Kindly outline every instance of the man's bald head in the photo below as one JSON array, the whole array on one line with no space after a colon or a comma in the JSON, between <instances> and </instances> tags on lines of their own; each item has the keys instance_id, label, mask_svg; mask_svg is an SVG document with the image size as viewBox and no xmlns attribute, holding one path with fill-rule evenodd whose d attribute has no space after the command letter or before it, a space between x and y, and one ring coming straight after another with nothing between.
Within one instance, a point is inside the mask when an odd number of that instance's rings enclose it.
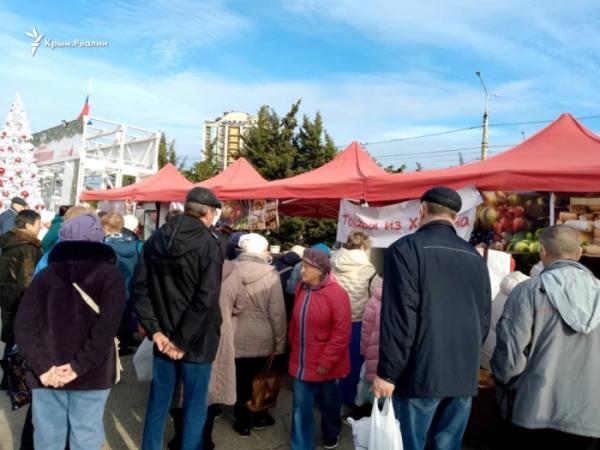
<instances>
[{"instance_id":1,"label":"man's bald head","mask_svg":"<svg viewBox=\"0 0 600 450\"><path fill-rule=\"evenodd\" d=\"M578 260L581 255L581 245L578 232L573 228L563 225L555 225L543 232L540 238L540 242L542 249L542 258L545 266L547 266L547 261L549 262L560 259L571 259Z\"/></svg>"}]
</instances>

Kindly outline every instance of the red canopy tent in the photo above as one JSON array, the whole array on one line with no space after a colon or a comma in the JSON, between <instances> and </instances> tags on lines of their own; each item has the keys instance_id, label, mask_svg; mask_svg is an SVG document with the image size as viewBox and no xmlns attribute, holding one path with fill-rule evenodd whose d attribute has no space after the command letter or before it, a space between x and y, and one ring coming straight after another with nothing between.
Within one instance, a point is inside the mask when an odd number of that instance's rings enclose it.
<instances>
[{"instance_id":1,"label":"red canopy tent","mask_svg":"<svg viewBox=\"0 0 600 450\"><path fill-rule=\"evenodd\" d=\"M595 192L600 190L600 137L582 125L570 114L564 113L555 121L517 146L487 160L453 168L401 174L387 174L368 178L366 199L371 202L385 202L419 197L429 188L436 185L446 185L456 189L471 185L483 190L570 192Z\"/></svg>"},{"instance_id":2,"label":"red canopy tent","mask_svg":"<svg viewBox=\"0 0 600 450\"><path fill-rule=\"evenodd\" d=\"M80 198L82 201L123 200L132 200L140 202L149 201L160 202L181 201L185 198L185 194L193 185L190 181L181 174L172 164L168 163L156 173L134 184L121 188L93 191L86 191L82 192Z\"/></svg>"},{"instance_id":3,"label":"red canopy tent","mask_svg":"<svg viewBox=\"0 0 600 450\"><path fill-rule=\"evenodd\" d=\"M280 180L250 184L228 185L219 192L219 196L222 200L277 199L282 200L280 210L289 215L298 215L308 217L326 217L337 218L340 199L347 199L361 200L365 198L367 178L385 173L370 156L358 142L352 142L346 149L338 154L333 160L314 170L292 177Z\"/></svg>"},{"instance_id":4,"label":"red canopy tent","mask_svg":"<svg viewBox=\"0 0 600 450\"><path fill-rule=\"evenodd\" d=\"M244 157L238 159L222 172L211 178L194 185L208 188L214 191L217 196L222 198L221 193L224 189L231 186L250 185L265 183L267 182L258 172Z\"/></svg>"}]
</instances>

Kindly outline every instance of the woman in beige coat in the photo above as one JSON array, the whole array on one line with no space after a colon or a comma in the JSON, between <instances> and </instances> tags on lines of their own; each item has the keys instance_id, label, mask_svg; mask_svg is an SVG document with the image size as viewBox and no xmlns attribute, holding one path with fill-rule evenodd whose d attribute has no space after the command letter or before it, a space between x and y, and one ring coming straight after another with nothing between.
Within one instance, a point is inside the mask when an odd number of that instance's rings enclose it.
<instances>
[{"instance_id":1,"label":"woman in beige coat","mask_svg":"<svg viewBox=\"0 0 600 450\"><path fill-rule=\"evenodd\" d=\"M241 436L249 436L251 428L258 429L273 425L276 421L266 412L253 414L246 408L246 402L252 398L252 384L254 377L262 371L270 354L283 354L286 346L287 325L284 298L278 272L270 264L271 260L268 250L268 241L260 235L251 233L241 237L238 245L242 252L239 258L231 263L232 267L222 286L221 305L223 316L231 313L232 321L235 361L232 367L231 344L222 334L221 344L212 370L225 374L216 374L211 382L217 390L217 394L212 399L209 391L209 402L218 400L222 403L229 403L232 399L234 393L236 398L234 412L236 420L233 427ZM222 352L225 362L219 359Z\"/></svg>"}]
</instances>

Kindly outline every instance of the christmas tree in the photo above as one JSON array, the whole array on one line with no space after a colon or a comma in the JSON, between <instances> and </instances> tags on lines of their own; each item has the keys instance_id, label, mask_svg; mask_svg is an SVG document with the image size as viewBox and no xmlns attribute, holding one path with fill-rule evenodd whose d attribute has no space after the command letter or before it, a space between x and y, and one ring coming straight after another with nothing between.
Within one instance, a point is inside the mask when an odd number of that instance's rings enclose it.
<instances>
[{"instance_id":1,"label":"christmas tree","mask_svg":"<svg viewBox=\"0 0 600 450\"><path fill-rule=\"evenodd\" d=\"M31 143L32 137L29 122L19 94L17 93L15 101L12 106L0 135L0 211L9 208L11 199L16 196L25 199L31 209L43 210L43 200L39 194L38 181L38 169L33 160L34 154L34 147Z\"/></svg>"}]
</instances>

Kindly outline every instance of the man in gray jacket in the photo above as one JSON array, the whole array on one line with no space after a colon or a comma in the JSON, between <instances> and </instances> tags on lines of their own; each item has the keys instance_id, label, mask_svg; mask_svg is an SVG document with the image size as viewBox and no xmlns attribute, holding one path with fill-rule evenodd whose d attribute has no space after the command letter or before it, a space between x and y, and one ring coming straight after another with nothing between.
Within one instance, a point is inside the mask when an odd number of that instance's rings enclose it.
<instances>
[{"instance_id":1,"label":"man in gray jacket","mask_svg":"<svg viewBox=\"0 0 600 450\"><path fill-rule=\"evenodd\" d=\"M541 275L519 284L511 293L497 327L497 345L491 361L492 372L499 388L499 399L505 419L511 423L511 448L578 449L596 449L600 442L600 326L600 281L585 267L577 262L582 254L577 231L563 225L550 227L541 237L541 258L545 268Z\"/></svg>"}]
</instances>

